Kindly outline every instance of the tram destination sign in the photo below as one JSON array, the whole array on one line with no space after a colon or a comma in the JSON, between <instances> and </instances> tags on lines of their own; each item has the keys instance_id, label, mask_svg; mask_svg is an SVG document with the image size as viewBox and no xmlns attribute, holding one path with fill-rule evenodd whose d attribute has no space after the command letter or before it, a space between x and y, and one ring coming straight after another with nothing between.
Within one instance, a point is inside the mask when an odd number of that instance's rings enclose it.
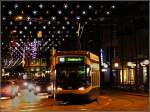
<instances>
[{"instance_id":1,"label":"tram destination sign","mask_svg":"<svg viewBox=\"0 0 150 112\"><path fill-rule=\"evenodd\" d=\"M64 63L66 63L77 62L77 63L84 62L84 57L60 57L59 60L59 62Z\"/></svg>"}]
</instances>

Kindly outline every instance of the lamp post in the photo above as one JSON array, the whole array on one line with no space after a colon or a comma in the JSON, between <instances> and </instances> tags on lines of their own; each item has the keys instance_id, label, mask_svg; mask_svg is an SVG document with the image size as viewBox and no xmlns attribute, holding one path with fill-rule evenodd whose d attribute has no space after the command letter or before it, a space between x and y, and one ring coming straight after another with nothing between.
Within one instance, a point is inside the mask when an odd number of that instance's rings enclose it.
<instances>
[{"instance_id":1,"label":"lamp post","mask_svg":"<svg viewBox=\"0 0 150 112\"><path fill-rule=\"evenodd\" d=\"M84 26L85 25L81 26L80 22L76 24L78 24L78 29L76 33L77 35L77 46L78 50L81 50L81 40L80 40L83 32Z\"/></svg>"},{"instance_id":2,"label":"lamp post","mask_svg":"<svg viewBox=\"0 0 150 112\"><path fill-rule=\"evenodd\" d=\"M119 80L120 76L119 75L119 63L117 62L114 63L115 73L116 73L115 76L116 74L115 78L115 82L116 86L118 85L120 81Z\"/></svg>"},{"instance_id":3,"label":"lamp post","mask_svg":"<svg viewBox=\"0 0 150 112\"><path fill-rule=\"evenodd\" d=\"M56 62L55 58L56 50L53 48L55 47L53 47L50 52L51 56L50 63L51 63L50 68L51 73L51 77L53 85L53 94L54 100L56 100L56 96L55 92L56 88L56 78L55 65L56 63L55 60Z\"/></svg>"}]
</instances>

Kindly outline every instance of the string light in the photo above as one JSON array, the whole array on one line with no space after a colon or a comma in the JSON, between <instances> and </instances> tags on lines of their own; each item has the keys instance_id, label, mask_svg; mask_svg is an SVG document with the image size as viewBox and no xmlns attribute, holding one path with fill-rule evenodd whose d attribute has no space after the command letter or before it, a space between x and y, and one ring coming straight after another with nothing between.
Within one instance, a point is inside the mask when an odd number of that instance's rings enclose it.
<instances>
[{"instance_id":1,"label":"string light","mask_svg":"<svg viewBox=\"0 0 150 112\"><path fill-rule=\"evenodd\" d=\"M14 22L10 21L10 25L14 24L12 23Z\"/></svg>"},{"instance_id":2,"label":"string light","mask_svg":"<svg viewBox=\"0 0 150 112\"><path fill-rule=\"evenodd\" d=\"M30 20L29 25L32 25L32 22Z\"/></svg>"},{"instance_id":3,"label":"string light","mask_svg":"<svg viewBox=\"0 0 150 112\"><path fill-rule=\"evenodd\" d=\"M34 26L34 30L35 29L38 27Z\"/></svg>"},{"instance_id":4,"label":"string light","mask_svg":"<svg viewBox=\"0 0 150 112\"><path fill-rule=\"evenodd\" d=\"M64 26L62 26L62 29L65 30L67 28Z\"/></svg>"},{"instance_id":5,"label":"string light","mask_svg":"<svg viewBox=\"0 0 150 112\"><path fill-rule=\"evenodd\" d=\"M26 6L29 8L32 6L28 5Z\"/></svg>"},{"instance_id":6,"label":"string light","mask_svg":"<svg viewBox=\"0 0 150 112\"><path fill-rule=\"evenodd\" d=\"M19 7L18 4L15 4L14 7L16 9Z\"/></svg>"},{"instance_id":7,"label":"string light","mask_svg":"<svg viewBox=\"0 0 150 112\"><path fill-rule=\"evenodd\" d=\"M47 21L49 22L46 24L50 25L51 23L51 21Z\"/></svg>"},{"instance_id":8,"label":"string light","mask_svg":"<svg viewBox=\"0 0 150 112\"><path fill-rule=\"evenodd\" d=\"M32 3L26 4L25 3L25 7L20 7L22 6L20 2L16 3L13 3L11 7L16 8L14 9L9 8L9 4L8 6L2 5L4 11L4 7L8 7L7 11L6 9L5 9L8 14L6 17L2 15L2 19L5 25L6 21L5 23L6 18L8 21L8 26L7 24L4 26L5 30L9 30L15 27L16 28L21 31L18 31L19 34L25 34L23 35L18 35L20 36L19 38L25 37L23 39L24 42L29 37L33 37L28 39L29 43L32 39L37 38L37 36L33 31L32 36L28 31L28 29L33 30L41 30L41 27L45 31L43 36L46 37L47 41L58 41L60 38L62 42L63 41L67 38L72 36L71 35L76 30L71 30L76 28L76 26L75 22L79 22L77 21L84 19L83 24L87 24L88 22L86 21L91 20L89 21L95 20L95 17L93 17L97 14L98 16L98 11L99 11L96 5L92 4L87 4L85 8L84 4L82 7L82 4L73 4L66 2L64 3L62 2L61 6L53 4L48 4L38 3L37 6L33 5ZM20 14L23 18L23 19L16 22L17 21L12 20L14 13L15 15ZM104 21L104 18L100 17L96 20L103 21ZM91 17L87 14L91 14L91 13L95 14ZM112 8L113 8L117 7L114 5L109 6ZM105 12L105 14L109 15L111 13L109 12ZM45 42L46 40L42 39L39 41ZM47 38L49 37L53 37L51 39ZM58 44L52 44L55 46ZM39 20L39 17L43 17L41 18ZM99 6L99 7L100 8L102 5ZM23 28L23 29L21 28L22 26ZM70 31L65 31L68 30ZM75 10L74 8L75 6ZM30 11L29 9L30 7ZM52 16L51 14L52 12Z\"/></svg>"},{"instance_id":9,"label":"string light","mask_svg":"<svg viewBox=\"0 0 150 112\"><path fill-rule=\"evenodd\" d=\"M24 29L27 30L27 26L24 26Z\"/></svg>"},{"instance_id":10,"label":"string light","mask_svg":"<svg viewBox=\"0 0 150 112\"><path fill-rule=\"evenodd\" d=\"M55 8L55 5L53 3L52 8Z\"/></svg>"},{"instance_id":11,"label":"string light","mask_svg":"<svg viewBox=\"0 0 150 112\"><path fill-rule=\"evenodd\" d=\"M76 19L79 20L80 18L80 16L77 16Z\"/></svg>"},{"instance_id":12,"label":"string light","mask_svg":"<svg viewBox=\"0 0 150 112\"><path fill-rule=\"evenodd\" d=\"M57 17L53 16L51 17L53 21L57 19L55 18Z\"/></svg>"},{"instance_id":13,"label":"string light","mask_svg":"<svg viewBox=\"0 0 150 112\"><path fill-rule=\"evenodd\" d=\"M4 20L6 20L6 17L1 18Z\"/></svg>"},{"instance_id":14,"label":"string light","mask_svg":"<svg viewBox=\"0 0 150 112\"><path fill-rule=\"evenodd\" d=\"M110 12L108 11L105 13L108 15L110 15Z\"/></svg>"},{"instance_id":15,"label":"string light","mask_svg":"<svg viewBox=\"0 0 150 112\"><path fill-rule=\"evenodd\" d=\"M43 29L46 29L46 26L43 26Z\"/></svg>"},{"instance_id":16,"label":"string light","mask_svg":"<svg viewBox=\"0 0 150 112\"><path fill-rule=\"evenodd\" d=\"M70 22L68 21L65 23L68 25L70 25Z\"/></svg>"},{"instance_id":17,"label":"string light","mask_svg":"<svg viewBox=\"0 0 150 112\"><path fill-rule=\"evenodd\" d=\"M89 5L88 8L91 9L92 7L92 5Z\"/></svg>"},{"instance_id":18,"label":"string light","mask_svg":"<svg viewBox=\"0 0 150 112\"><path fill-rule=\"evenodd\" d=\"M10 9L8 12L9 15L12 15L12 11Z\"/></svg>"},{"instance_id":19,"label":"string light","mask_svg":"<svg viewBox=\"0 0 150 112\"><path fill-rule=\"evenodd\" d=\"M60 34L60 30L58 30L57 33Z\"/></svg>"},{"instance_id":20,"label":"string light","mask_svg":"<svg viewBox=\"0 0 150 112\"><path fill-rule=\"evenodd\" d=\"M27 21L31 20L31 17L28 16L27 19Z\"/></svg>"},{"instance_id":21,"label":"string light","mask_svg":"<svg viewBox=\"0 0 150 112\"><path fill-rule=\"evenodd\" d=\"M115 5L113 5L110 7L114 9L115 7Z\"/></svg>"},{"instance_id":22,"label":"string light","mask_svg":"<svg viewBox=\"0 0 150 112\"><path fill-rule=\"evenodd\" d=\"M49 14L49 11L47 9L46 14Z\"/></svg>"},{"instance_id":23,"label":"string light","mask_svg":"<svg viewBox=\"0 0 150 112\"><path fill-rule=\"evenodd\" d=\"M86 11L82 11L82 14L85 15L86 15Z\"/></svg>"},{"instance_id":24,"label":"string light","mask_svg":"<svg viewBox=\"0 0 150 112\"><path fill-rule=\"evenodd\" d=\"M64 9L67 9L68 7L68 5L66 4L64 4Z\"/></svg>"},{"instance_id":25,"label":"string light","mask_svg":"<svg viewBox=\"0 0 150 112\"><path fill-rule=\"evenodd\" d=\"M23 31L19 31L19 34L23 34Z\"/></svg>"},{"instance_id":26,"label":"string light","mask_svg":"<svg viewBox=\"0 0 150 112\"><path fill-rule=\"evenodd\" d=\"M34 9L33 14L36 15L37 13L36 9L35 11Z\"/></svg>"},{"instance_id":27,"label":"string light","mask_svg":"<svg viewBox=\"0 0 150 112\"><path fill-rule=\"evenodd\" d=\"M62 11L60 10L58 10L58 14L61 15L62 13Z\"/></svg>"},{"instance_id":28,"label":"string light","mask_svg":"<svg viewBox=\"0 0 150 112\"><path fill-rule=\"evenodd\" d=\"M40 3L39 8L41 8L42 10L43 6L42 3L41 5Z\"/></svg>"}]
</instances>

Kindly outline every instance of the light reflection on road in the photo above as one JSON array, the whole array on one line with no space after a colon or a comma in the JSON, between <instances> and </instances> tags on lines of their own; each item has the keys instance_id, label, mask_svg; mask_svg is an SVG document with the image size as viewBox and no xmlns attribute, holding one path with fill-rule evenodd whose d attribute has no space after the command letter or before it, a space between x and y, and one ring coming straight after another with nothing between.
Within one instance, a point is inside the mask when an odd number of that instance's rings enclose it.
<instances>
[{"instance_id":1,"label":"light reflection on road","mask_svg":"<svg viewBox=\"0 0 150 112\"><path fill-rule=\"evenodd\" d=\"M116 111L127 110L146 110L148 105L148 99L147 97L137 96L128 95L125 93L117 93L113 94L101 95L99 96L97 101L95 101L88 103L75 103L61 102L55 101L52 98L48 99L47 96L38 96L34 95L34 93L27 90L22 90L24 91L21 91L20 95L16 97L13 99L2 100L0 106L0 110L3 112L40 112L59 111L76 111L93 111L93 110L97 111L101 110L108 111L112 110Z\"/></svg>"},{"instance_id":2,"label":"light reflection on road","mask_svg":"<svg viewBox=\"0 0 150 112\"><path fill-rule=\"evenodd\" d=\"M32 91L30 93L28 90L24 90L19 94L22 94L18 96L13 99L8 99L3 101L3 103L1 103L0 108L5 109L7 109L12 110L21 108L34 107L35 103L36 105L40 99L37 95L36 97Z\"/></svg>"}]
</instances>

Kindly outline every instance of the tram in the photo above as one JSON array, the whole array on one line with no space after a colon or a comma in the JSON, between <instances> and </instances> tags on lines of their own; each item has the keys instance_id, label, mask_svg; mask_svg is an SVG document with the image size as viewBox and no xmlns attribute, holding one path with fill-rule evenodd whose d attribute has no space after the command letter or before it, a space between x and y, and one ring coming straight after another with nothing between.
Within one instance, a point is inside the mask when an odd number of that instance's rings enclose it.
<instances>
[{"instance_id":1,"label":"tram","mask_svg":"<svg viewBox=\"0 0 150 112\"><path fill-rule=\"evenodd\" d=\"M57 51L55 55L55 69L56 79L55 84L55 92L56 100L68 101L83 100L95 100L99 94L100 84L99 58L98 56L87 51Z\"/></svg>"}]
</instances>

